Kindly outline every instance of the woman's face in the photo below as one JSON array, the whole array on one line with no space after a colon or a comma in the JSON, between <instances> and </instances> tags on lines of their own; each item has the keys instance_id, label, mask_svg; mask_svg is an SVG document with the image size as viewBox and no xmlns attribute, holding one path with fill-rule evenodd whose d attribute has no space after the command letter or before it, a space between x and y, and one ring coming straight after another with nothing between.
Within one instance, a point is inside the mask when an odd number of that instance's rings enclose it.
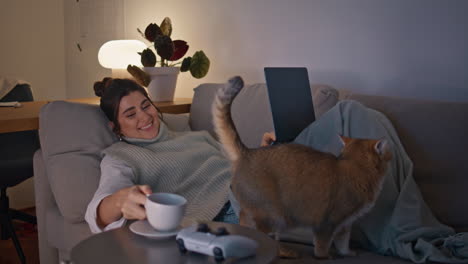
<instances>
[{"instance_id":1,"label":"woman's face","mask_svg":"<svg viewBox=\"0 0 468 264\"><path fill-rule=\"evenodd\" d=\"M145 96L141 92L135 91L124 97L123 96L120 102L118 114L118 121L120 125L120 133L125 136L130 138L149 139L155 138L159 132L160 122L157 110Z\"/></svg>"}]
</instances>

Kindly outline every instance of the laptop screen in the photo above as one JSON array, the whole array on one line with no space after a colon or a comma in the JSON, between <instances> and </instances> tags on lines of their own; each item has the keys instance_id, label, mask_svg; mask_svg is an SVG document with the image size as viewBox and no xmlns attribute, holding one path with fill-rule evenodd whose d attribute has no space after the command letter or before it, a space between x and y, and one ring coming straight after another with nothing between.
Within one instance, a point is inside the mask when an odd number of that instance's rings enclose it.
<instances>
[{"instance_id":1,"label":"laptop screen","mask_svg":"<svg viewBox=\"0 0 468 264\"><path fill-rule=\"evenodd\" d=\"M276 138L276 142L281 143L291 142L297 137L302 130L315 120L315 116L310 86L307 69L303 67L298 68L282 67L266 67L264 69L268 93L272 115Z\"/></svg>"}]
</instances>

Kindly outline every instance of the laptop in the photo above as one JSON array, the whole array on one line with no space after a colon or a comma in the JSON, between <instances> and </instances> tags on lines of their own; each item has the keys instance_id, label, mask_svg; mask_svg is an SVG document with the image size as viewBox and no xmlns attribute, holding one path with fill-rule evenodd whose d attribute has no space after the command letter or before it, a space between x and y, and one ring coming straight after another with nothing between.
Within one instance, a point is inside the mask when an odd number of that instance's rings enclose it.
<instances>
[{"instance_id":1,"label":"laptop","mask_svg":"<svg viewBox=\"0 0 468 264\"><path fill-rule=\"evenodd\" d=\"M307 68L301 67L265 67L264 69L267 88L276 138L275 144L280 143L285 143L293 141L299 134L306 127L315 120L315 116Z\"/></svg>"}]
</instances>

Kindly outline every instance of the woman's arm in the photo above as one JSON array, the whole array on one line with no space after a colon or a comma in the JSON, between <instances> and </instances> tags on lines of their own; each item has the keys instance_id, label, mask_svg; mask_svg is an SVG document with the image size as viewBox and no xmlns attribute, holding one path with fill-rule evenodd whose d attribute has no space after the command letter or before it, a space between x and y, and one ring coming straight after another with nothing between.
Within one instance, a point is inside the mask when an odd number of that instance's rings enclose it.
<instances>
[{"instance_id":1,"label":"woman's arm","mask_svg":"<svg viewBox=\"0 0 468 264\"><path fill-rule=\"evenodd\" d=\"M123 226L126 219L144 219L146 216L142 207L146 198L145 194L151 193L151 189L147 186L136 186L135 176L131 168L123 163L106 155L101 162L101 176L99 186L93 198L89 204L86 213L85 218L89 225L92 232L96 233Z\"/></svg>"},{"instance_id":2,"label":"woman's arm","mask_svg":"<svg viewBox=\"0 0 468 264\"><path fill-rule=\"evenodd\" d=\"M147 185L137 185L121 189L103 199L97 209L97 217L96 219L98 226L102 228L124 217L126 219L137 219L142 220L146 218L145 210L142 206L146 200L146 195L152 193L151 188Z\"/></svg>"}]
</instances>

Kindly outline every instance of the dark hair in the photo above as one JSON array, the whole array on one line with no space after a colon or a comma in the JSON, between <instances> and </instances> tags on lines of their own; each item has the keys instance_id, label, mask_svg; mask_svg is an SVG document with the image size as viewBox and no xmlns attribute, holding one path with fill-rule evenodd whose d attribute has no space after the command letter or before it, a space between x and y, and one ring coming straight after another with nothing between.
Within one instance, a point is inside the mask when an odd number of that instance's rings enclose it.
<instances>
[{"instance_id":1,"label":"dark hair","mask_svg":"<svg viewBox=\"0 0 468 264\"><path fill-rule=\"evenodd\" d=\"M118 121L118 114L120 102L123 97L128 95L132 92L136 91L142 93L153 105L158 111L159 117L162 122L162 115L158 108L154 105L147 92L144 88L134 81L130 79L114 79L109 77L105 77L102 81L98 81L94 83L94 91L96 96L100 97L100 107L110 121L114 123L114 127L113 132L120 136L120 125Z\"/></svg>"}]
</instances>

